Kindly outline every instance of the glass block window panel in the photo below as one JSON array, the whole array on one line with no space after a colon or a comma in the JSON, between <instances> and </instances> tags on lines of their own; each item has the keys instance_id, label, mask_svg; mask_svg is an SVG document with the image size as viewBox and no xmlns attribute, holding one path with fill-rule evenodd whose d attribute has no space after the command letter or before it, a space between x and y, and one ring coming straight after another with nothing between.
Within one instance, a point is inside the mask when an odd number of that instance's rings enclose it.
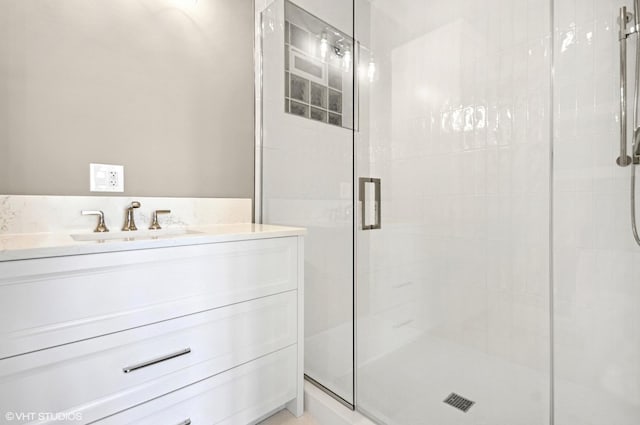
<instances>
[{"instance_id":1,"label":"glass block window panel","mask_svg":"<svg viewBox=\"0 0 640 425\"><path fill-rule=\"evenodd\" d=\"M338 113L342 113L342 93L331 89L329 89L328 104L328 109L333 112Z\"/></svg>"},{"instance_id":2,"label":"glass block window panel","mask_svg":"<svg viewBox=\"0 0 640 425\"><path fill-rule=\"evenodd\" d=\"M310 88L310 102L312 106L315 106L326 110L328 102L327 93L327 87L312 82Z\"/></svg>"},{"instance_id":3,"label":"glass block window panel","mask_svg":"<svg viewBox=\"0 0 640 425\"><path fill-rule=\"evenodd\" d=\"M304 52L307 52L309 49L309 44L310 34L306 31L293 24L290 24L290 44L295 47Z\"/></svg>"},{"instance_id":4,"label":"glass block window panel","mask_svg":"<svg viewBox=\"0 0 640 425\"><path fill-rule=\"evenodd\" d=\"M335 125L338 126L342 126L342 116L338 114L330 113L329 112L329 116L328 120L329 124Z\"/></svg>"},{"instance_id":5,"label":"glass block window panel","mask_svg":"<svg viewBox=\"0 0 640 425\"><path fill-rule=\"evenodd\" d=\"M294 58L295 64L294 62L295 69L303 72L321 80L322 80L325 72L324 68L321 63L312 59L301 56L295 55Z\"/></svg>"},{"instance_id":6,"label":"glass block window panel","mask_svg":"<svg viewBox=\"0 0 640 425\"><path fill-rule=\"evenodd\" d=\"M309 87L310 83L309 81L298 76L292 74L290 77L290 98L309 104Z\"/></svg>"},{"instance_id":7,"label":"glass block window panel","mask_svg":"<svg viewBox=\"0 0 640 425\"><path fill-rule=\"evenodd\" d=\"M332 26L288 1L285 1L285 94L285 112L320 122L353 129L353 98L352 94L353 82L353 67L350 60L353 51L353 40Z\"/></svg>"},{"instance_id":8,"label":"glass block window panel","mask_svg":"<svg viewBox=\"0 0 640 425\"><path fill-rule=\"evenodd\" d=\"M296 115L309 118L309 106L298 102L292 101L290 103L290 113Z\"/></svg>"},{"instance_id":9,"label":"glass block window panel","mask_svg":"<svg viewBox=\"0 0 640 425\"><path fill-rule=\"evenodd\" d=\"M311 106L310 113L310 118L314 120L325 122L327 122L327 115L328 115L327 111L320 109L312 107Z\"/></svg>"}]
</instances>

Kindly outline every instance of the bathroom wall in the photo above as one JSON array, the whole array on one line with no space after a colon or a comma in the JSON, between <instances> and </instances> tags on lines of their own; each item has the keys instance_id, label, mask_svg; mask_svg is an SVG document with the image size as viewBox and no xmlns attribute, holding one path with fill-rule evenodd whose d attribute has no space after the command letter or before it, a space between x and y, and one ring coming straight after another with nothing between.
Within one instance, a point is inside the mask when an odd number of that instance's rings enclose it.
<instances>
[{"instance_id":1,"label":"bathroom wall","mask_svg":"<svg viewBox=\"0 0 640 425\"><path fill-rule=\"evenodd\" d=\"M640 287L638 277L640 270L640 249L633 240L630 221L630 168L621 168L614 164L619 154L619 95L618 8L625 5L632 11L632 2L622 0L605 0L578 2L571 0L555 0L554 185L554 202L555 382L555 425L634 425L640 423ZM629 83L633 81L633 54L629 51ZM629 95L633 94L633 84L629 84Z\"/></svg>"},{"instance_id":2,"label":"bathroom wall","mask_svg":"<svg viewBox=\"0 0 640 425\"><path fill-rule=\"evenodd\" d=\"M105 1L67 0L2 0L0 4L0 194L45 195L89 195L89 162L125 165L125 196L232 197L252 198L253 194L254 149L253 4L248 0L113 0Z\"/></svg>"}]
</instances>

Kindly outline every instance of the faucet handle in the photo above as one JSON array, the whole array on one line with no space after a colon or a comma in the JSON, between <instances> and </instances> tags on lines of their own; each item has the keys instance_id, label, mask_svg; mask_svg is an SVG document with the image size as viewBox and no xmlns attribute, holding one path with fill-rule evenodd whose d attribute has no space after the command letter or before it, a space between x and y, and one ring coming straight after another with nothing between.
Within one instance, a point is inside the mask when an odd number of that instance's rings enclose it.
<instances>
[{"instance_id":1,"label":"faucet handle","mask_svg":"<svg viewBox=\"0 0 640 425\"><path fill-rule=\"evenodd\" d=\"M80 213L85 216L90 215L95 215L99 216L99 218L97 226L94 231L98 233L109 232L109 230L105 224L104 215L103 211L97 210L84 210Z\"/></svg>"},{"instance_id":2,"label":"faucet handle","mask_svg":"<svg viewBox=\"0 0 640 425\"><path fill-rule=\"evenodd\" d=\"M162 228L159 224L158 219L158 214L170 214L172 210L155 210L153 213L152 223L149 228L151 230L158 230Z\"/></svg>"}]
</instances>

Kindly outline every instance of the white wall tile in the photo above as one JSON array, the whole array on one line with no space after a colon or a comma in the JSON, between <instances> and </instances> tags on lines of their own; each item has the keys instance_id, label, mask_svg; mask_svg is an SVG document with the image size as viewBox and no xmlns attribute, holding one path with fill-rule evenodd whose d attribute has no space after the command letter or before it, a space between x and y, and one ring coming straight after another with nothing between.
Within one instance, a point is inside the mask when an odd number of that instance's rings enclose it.
<instances>
[{"instance_id":1,"label":"white wall tile","mask_svg":"<svg viewBox=\"0 0 640 425\"><path fill-rule=\"evenodd\" d=\"M616 15L618 8L624 3L611 0L578 2L574 0L556 0L555 4L556 46L554 140L554 290L556 298L554 351L556 360L556 425L571 425L577 423L594 425L619 424L637 424L640 420L640 404L638 400L640 337L637 331L640 320L640 311L633 306L638 299L635 259L639 249L632 240L629 213L629 170L615 166L619 141L618 126L618 49Z\"/></svg>"}]
</instances>

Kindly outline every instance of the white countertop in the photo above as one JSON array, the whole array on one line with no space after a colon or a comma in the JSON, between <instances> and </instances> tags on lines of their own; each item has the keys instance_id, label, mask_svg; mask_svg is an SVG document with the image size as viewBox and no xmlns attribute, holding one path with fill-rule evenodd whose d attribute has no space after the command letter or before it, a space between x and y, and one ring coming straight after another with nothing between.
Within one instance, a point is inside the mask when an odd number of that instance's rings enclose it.
<instances>
[{"instance_id":1,"label":"white countertop","mask_svg":"<svg viewBox=\"0 0 640 425\"><path fill-rule=\"evenodd\" d=\"M247 223L245 224L232 224L188 227L189 232L198 232L171 236L163 236L156 239L145 237L141 239L136 239L135 231L126 235L132 238L128 240L119 239L100 241L75 241L70 234L54 233L7 234L0 236L0 262L7 261L54 257L132 250L148 249L225 242L258 239L283 237L305 235L305 230L301 228ZM149 232L141 232L140 235L145 235Z\"/></svg>"}]
</instances>

